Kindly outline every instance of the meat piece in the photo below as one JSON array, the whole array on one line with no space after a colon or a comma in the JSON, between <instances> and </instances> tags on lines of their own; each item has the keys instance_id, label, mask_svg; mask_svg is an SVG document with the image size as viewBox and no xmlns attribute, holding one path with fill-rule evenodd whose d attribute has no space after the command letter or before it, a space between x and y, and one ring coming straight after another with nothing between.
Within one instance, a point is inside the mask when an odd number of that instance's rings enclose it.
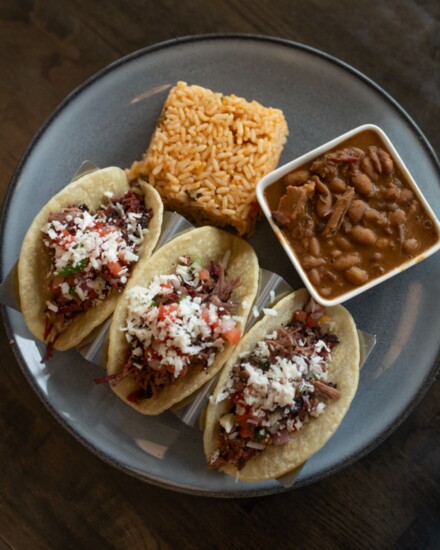
<instances>
[{"instance_id":1,"label":"meat piece","mask_svg":"<svg viewBox=\"0 0 440 550\"><path fill-rule=\"evenodd\" d=\"M335 235L339 229L344 219L346 213L352 202L355 195L355 191L353 187L349 187L342 195L338 196L332 213L322 233L323 236L327 237L331 237Z\"/></svg>"},{"instance_id":2,"label":"meat piece","mask_svg":"<svg viewBox=\"0 0 440 550\"><path fill-rule=\"evenodd\" d=\"M289 186L287 189L287 193L281 197L277 210L272 213L273 218L280 227L285 227L289 226L291 222L300 217L304 214L307 201L307 192L304 186L297 187L293 186Z\"/></svg>"},{"instance_id":3,"label":"meat piece","mask_svg":"<svg viewBox=\"0 0 440 550\"><path fill-rule=\"evenodd\" d=\"M378 155L378 148L375 146L370 146L368 149L368 154L371 159L373 165L375 170L379 175L382 174L382 165L380 159Z\"/></svg>"},{"instance_id":4,"label":"meat piece","mask_svg":"<svg viewBox=\"0 0 440 550\"><path fill-rule=\"evenodd\" d=\"M225 277L225 272L223 264L219 263L219 269L218 280L212 292L212 296L217 295L221 302L228 302L234 289L239 286L240 278L234 279L227 283Z\"/></svg>"},{"instance_id":5,"label":"meat piece","mask_svg":"<svg viewBox=\"0 0 440 550\"><path fill-rule=\"evenodd\" d=\"M71 207L67 207L60 211L51 213L48 218L48 222L57 221L61 223L65 224L67 223L66 216L70 216L73 218L78 217L82 217L84 211L78 207L73 206Z\"/></svg>"},{"instance_id":6,"label":"meat piece","mask_svg":"<svg viewBox=\"0 0 440 550\"><path fill-rule=\"evenodd\" d=\"M312 382L315 389L315 393L320 396L331 399L339 399L341 396L341 392L337 389L332 386L321 380L317 380Z\"/></svg>"},{"instance_id":7,"label":"meat piece","mask_svg":"<svg viewBox=\"0 0 440 550\"><path fill-rule=\"evenodd\" d=\"M362 150L354 147L352 148L347 148L325 155L326 159L332 162L337 163L347 163L354 164L358 163L363 156L364 155Z\"/></svg>"},{"instance_id":8,"label":"meat piece","mask_svg":"<svg viewBox=\"0 0 440 550\"><path fill-rule=\"evenodd\" d=\"M317 191L322 194L326 196L330 194L330 191L326 184L317 176L316 175L311 178L311 181L315 182Z\"/></svg>"},{"instance_id":9,"label":"meat piece","mask_svg":"<svg viewBox=\"0 0 440 550\"><path fill-rule=\"evenodd\" d=\"M291 172L287 174L283 177L283 181L285 185L290 186L300 186L307 182L310 178L311 174L308 170L296 170L298 171Z\"/></svg>"},{"instance_id":10,"label":"meat piece","mask_svg":"<svg viewBox=\"0 0 440 550\"><path fill-rule=\"evenodd\" d=\"M315 185L313 181L299 187L288 186L286 194L281 197L277 210L272 213L273 218L279 226L283 228L288 227L295 236L304 236L308 234L313 227L313 221L307 213L307 205L309 198L313 193Z\"/></svg>"},{"instance_id":11,"label":"meat piece","mask_svg":"<svg viewBox=\"0 0 440 550\"><path fill-rule=\"evenodd\" d=\"M337 175L338 170L335 164L331 162L324 158L322 158L317 160L312 164L310 168L311 172L318 174L322 178L330 180L333 180Z\"/></svg>"}]
</instances>

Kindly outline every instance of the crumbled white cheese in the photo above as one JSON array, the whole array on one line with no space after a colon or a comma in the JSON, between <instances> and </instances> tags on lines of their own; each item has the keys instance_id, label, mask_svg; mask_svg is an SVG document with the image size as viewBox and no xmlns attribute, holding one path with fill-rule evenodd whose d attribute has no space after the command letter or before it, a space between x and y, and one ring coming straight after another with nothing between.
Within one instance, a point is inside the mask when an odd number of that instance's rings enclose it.
<instances>
[{"instance_id":1,"label":"crumbled white cheese","mask_svg":"<svg viewBox=\"0 0 440 550\"><path fill-rule=\"evenodd\" d=\"M43 230L50 240L49 246L53 247L55 253L53 269L55 273L61 271L68 266L75 266L85 260L90 262L90 266L95 270L100 270L103 266L121 261L129 263L138 261L139 257L134 251L134 246L140 244L143 239L143 232L138 220L139 214L130 213L126 217L121 204L117 203L113 205L128 221L127 226L128 239L134 244L127 244L120 229L110 225L103 230L101 218L86 211L74 217L66 215L66 220L72 222L68 225L55 219L47 223Z\"/></svg>"},{"instance_id":2,"label":"crumbled white cheese","mask_svg":"<svg viewBox=\"0 0 440 550\"><path fill-rule=\"evenodd\" d=\"M148 353L153 353L158 362L158 368L171 365L175 379L180 376L183 370L189 366L193 357L208 350L207 365L212 365L217 352L223 349L225 341L222 335L235 327L241 321L241 317L224 314L219 321L218 308L213 304L203 304L200 297L187 296L178 303L158 307L153 300L159 296L166 296L174 291L174 287L181 283L175 274L170 275L156 276L147 287L134 287L128 291L128 302L126 324L123 329L128 342L139 342ZM176 272L192 287L201 268L191 270L186 266L178 266Z\"/></svg>"},{"instance_id":3,"label":"crumbled white cheese","mask_svg":"<svg viewBox=\"0 0 440 550\"><path fill-rule=\"evenodd\" d=\"M315 410L310 411L310 413L309 414L314 417L317 417L321 415L325 409L326 408L326 404L323 402L319 402Z\"/></svg>"},{"instance_id":4,"label":"crumbled white cheese","mask_svg":"<svg viewBox=\"0 0 440 550\"><path fill-rule=\"evenodd\" d=\"M248 376L245 387L242 391L244 404L252 408L253 414L267 417L261 425L270 426L276 424L282 416L279 412L273 412L282 407L289 407L294 405L296 397L300 394L314 391L314 387L309 379L327 380L327 372L326 363L331 360L330 356L323 357L318 354L324 349L329 350L324 341L320 340L314 345L314 351L309 355L298 353L290 358L275 356L267 366L267 361L270 357L270 350L266 341L277 337L275 332L266 336L266 340L258 342L252 352L240 354L241 368L246 370ZM233 378L231 377L217 398L217 402L224 400L234 393L233 386ZM256 359L264 368L254 364ZM254 358L253 362L249 362L247 358Z\"/></svg>"}]
</instances>

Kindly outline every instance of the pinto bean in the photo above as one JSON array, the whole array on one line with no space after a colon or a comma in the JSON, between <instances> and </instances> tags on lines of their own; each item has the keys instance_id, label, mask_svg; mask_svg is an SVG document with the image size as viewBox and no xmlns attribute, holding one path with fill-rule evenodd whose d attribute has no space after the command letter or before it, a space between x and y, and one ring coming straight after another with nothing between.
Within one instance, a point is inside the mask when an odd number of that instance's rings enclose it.
<instances>
[{"instance_id":1,"label":"pinto bean","mask_svg":"<svg viewBox=\"0 0 440 550\"><path fill-rule=\"evenodd\" d=\"M342 251L335 249L330 252L330 257L333 259L338 258L342 253Z\"/></svg>"},{"instance_id":2,"label":"pinto bean","mask_svg":"<svg viewBox=\"0 0 440 550\"><path fill-rule=\"evenodd\" d=\"M365 202L361 199L357 199L353 201L348 210L348 216L351 222L355 224L359 223L364 215L367 207Z\"/></svg>"},{"instance_id":3,"label":"pinto bean","mask_svg":"<svg viewBox=\"0 0 440 550\"><path fill-rule=\"evenodd\" d=\"M320 286L319 285L321 281L321 277L318 270L315 267L308 272L308 276L313 285L318 286Z\"/></svg>"},{"instance_id":4,"label":"pinto bean","mask_svg":"<svg viewBox=\"0 0 440 550\"><path fill-rule=\"evenodd\" d=\"M359 285L363 284L368 281L368 274L366 271L355 266L353 266L346 270L344 274L348 281L355 285Z\"/></svg>"},{"instance_id":5,"label":"pinto bean","mask_svg":"<svg viewBox=\"0 0 440 550\"><path fill-rule=\"evenodd\" d=\"M384 190L383 195L384 199L390 201L394 201L398 199L400 195L401 191L399 187L392 183L389 187Z\"/></svg>"},{"instance_id":6,"label":"pinto bean","mask_svg":"<svg viewBox=\"0 0 440 550\"><path fill-rule=\"evenodd\" d=\"M338 178L334 178L328 185L330 191L336 194L340 194L345 192L347 186L344 181Z\"/></svg>"},{"instance_id":7,"label":"pinto bean","mask_svg":"<svg viewBox=\"0 0 440 550\"><path fill-rule=\"evenodd\" d=\"M383 226L387 224L388 223L386 217L381 214L381 213L374 209L370 209L365 213L364 218L364 223L368 222L379 226Z\"/></svg>"},{"instance_id":8,"label":"pinto bean","mask_svg":"<svg viewBox=\"0 0 440 550\"><path fill-rule=\"evenodd\" d=\"M390 156L386 151L381 148L377 149L377 154L379 158L382 168L382 172L384 175L388 175L392 173L394 168L394 164L393 161Z\"/></svg>"},{"instance_id":9,"label":"pinto bean","mask_svg":"<svg viewBox=\"0 0 440 550\"><path fill-rule=\"evenodd\" d=\"M372 272L375 276L379 276L383 274L386 271L384 267L379 265L375 265L373 266L372 267Z\"/></svg>"},{"instance_id":10,"label":"pinto bean","mask_svg":"<svg viewBox=\"0 0 440 550\"><path fill-rule=\"evenodd\" d=\"M389 202L391 203L386 203L383 208L384 211L388 211L391 212L397 210L398 206L395 202Z\"/></svg>"},{"instance_id":11,"label":"pinto bean","mask_svg":"<svg viewBox=\"0 0 440 550\"><path fill-rule=\"evenodd\" d=\"M327 281L333 282L337 280L337 275L331 271L329 270L324 270L321 277Z\"/></svg>"},{"instance_id":12,"label":"pinto bean","mask_svg":"<svg viewBox=\"0 0 440 550\"><path fill-rule=\"evenodd\" d=\"M399 209L389 214L389 220L391 224L395 225L399 225L405 222L406 220L406 215L404 211L400 209Z\"/></svg>"},{"instance_id":13,"label":"pinto bean","mask_svg":"<svg viewBox=\"0 0 440 550\"><path fill-rule=\"evenodd\" d=\"M338 236L336 240L336 244L343 250L351 250L353 247L352 243L345 237L343 236Z\"/></svg>"},{"instance_id":14,"label":"pinto bean","mask_svg":"<svg viewBox=\"0 0 440 550\"><path fill-rule=\"evenodd\" d=\"M309 170L296 170L298 171L291 172L287 174L283 178L283 182L285 185L300 186L307 182L311 178L311 174Z\"/></svg>"},{"instance_id":15,"label":"pinto bean","mask_svg":"<svg viewBox=\"0 0 440 550\"><path fill-rule=\"evenodd\" d=\"M409 202L414 198L414 194L413 193L410 189L404 188L403 190L402 188L400 195L398 199L398 201L400 204L404 204Z\"/></svg>"},{"instance_id":16,"label":"pinto bean","mask_svg":"<svg viewBox=\"0 0 440 550\"><path fill-rule=\"evenodd\" d=\"M371 257L371 261L377 262L383 259L383 254L379 252L375 252Z\"/></svg>"},{"instance_id":17,"label":"pinto bean","mask_svg":"<svg viewBox=\"0 0 440 550\"><path fill-rule=\"evenodd\" d=\"M355 189L359 194L367 196L372 192L373 188L372 181L368 175L360 171L356 171L354 175L352 176L351 181Z\"/></svg>"},{"instance_id":18,"label":"pinto bean","mask_svg":"<svg viewBox=\"0 0 440 550\"><path fill-rule=\"evenodd\" d=\"M308 248L311 254L316 257L320 255L321 248L318 240L316 237L312 237L309 242L309 244Z\"/></svg>"},{"instance_id":19,"label":"pinto bean","mask_svg":"<svg viewBox=\"0 0 440 550\"><path fill-rule=\"evenodd\" d=\"M331 212L332 208L332 195L319 195L316 204L316 212L318 216L318 217L323 218L327 217Z\"/></svg>"},{"instance_id":20,"label":"pinto bean","mask_svg":"<svg viewBox=\"0 0 440 550\"><path fill-rule=\"evenodd\" d=\"M320 287L319 292L320 294L325 297L329 296L331 294L331 290L329 288L325 287L321 288Z\"/></svg>"},{"instance_id":21,"label":"pinto bean","mask_svg":"<svg viewBox=\"0 0 440 550\"><path fill-rule=\"evenodd\" d=\"M375 244L377 248L382 250L386 248L390 245L390 241L388 238L384 237L379 237L376 242Z\"/></svg>"},{"instance_id":22,"label":"pinto bean","mask_svg":"<svg viewBox=\"0 0 440 550\"><path fill-rule=\"evenodd\" d=\"M315 180L316 186L316 190L317 188L318 192L324 195L330 195L330 191L326 184L317 176L316 175L313 179L314 182Z\"/></svg>"},{"instance_id":23,"label":"pinto bean","mask_svg":"<svg viewBox=\"0 0 440 550\"><path fill-rule=\"evenodd\" d=\"M371 159L369 156L365 156L362 160L361 163L361 167L363 171L372 181L376 181L378 177L378 174L375 169Z\"/></svg>"},{"instance_id":24,"label":"pinto bean","mask_svg":"<svg viewBox=\"0 0 440 550\"><path fill-rule=\"evenodd\" d=\"M320 266L324 264L325 264L325 260L322 258L317 258L313 256L309 255L305 256L302 261L302 265L305 270L309 270Z\"/></svg>"},{"instance_id":25,"label":"pinto bean","mask_svg":"<svg viewBox=\"0 0 440 550\"><path fill-rule=\"evenodd\" d=\"M370 229L359 225L355 225L352 229L350 233L353 239L360 244L371 245L375 243L377 239L376 233Z\"/></svg>"},{"instance_id":26,"label":"pinto bean","mask_svg":"<svg viewBox=\"0 0 440 550\"><path fill-rule=\"evenodd\" d=\"M405 240L402 246L403 251L407 254L409 254L413 253L417 250L419 246L419 241L415 238L411 238L406 240Z\"/></svg>"},{"instance_id":27,"label":"pinto bean","mask_svg":"<svg viewBox=\"0 0 440 550\"><path fill-rule=\"evenodd\" d=\"M344 271L349 268L360 263L360 258L358 254L343 254L337 258L333 264L334 268L339 271Z\"/></svg>"}]
</instances>

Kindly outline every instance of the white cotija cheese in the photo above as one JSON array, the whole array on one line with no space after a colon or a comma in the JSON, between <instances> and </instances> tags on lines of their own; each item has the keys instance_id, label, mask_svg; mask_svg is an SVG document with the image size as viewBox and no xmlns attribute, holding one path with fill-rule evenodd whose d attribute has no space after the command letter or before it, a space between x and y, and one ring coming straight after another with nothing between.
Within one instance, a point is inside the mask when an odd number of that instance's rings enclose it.
<instances>
[{"instance_id":1,"label":"white cotija cheese","mask_svg":"<svg viewBox=\"0 0 440 550\"><path fill-rule=\"evenodd\" d=\"M75 266L84 261L88 261L91 268L97 271L101 270L103 266L121 261L128 263L137 262L139 257L134 251L136 246L143 241L143 231L138 221L142 214L131 213L126 216L120 203L112 204L120 213L122 218L125 218L129 243L126 242L120 229L112 226L105 227L109 231L103 231L102 226L104 220L86 211L74 217L70 216L70 223L66 224L55 219L47 223L43 231L52 241L45 245L53 247L55 253L53 269L55 273L61 271L68 266Z\"/></svg>"},{"instance_id":2,"label":"white cotija cheese","mask_svg":"<svg viewBox=\"0 0 440 550\"><path fill-rule=\"evenodd\" d=\"M314 387L310 380L327 380L326 362L330 360L330 356L323 358L319 354L323 349L330 351L323 340L318 340L311 355L298 354L290 358L276 356L269 365L265 364L270 356L269 347L265 340L258 342L252 353L240 354L240 365L248 374L245 387L242 392L244 403L252 408L254 415L267 417L261 425L267 426L274 425L279 419L275 411L281 407L288 407L293 405L296 397L301 393L314 391ZM233 392L233 378L231 377L222 392L217 396L217 403L229 397ZM266 336L267 340L276 339L277 335L276 332ZM264 368L254 363L264 364ZM320 406L318 414L324 409ZM252 362L245 360L252 358Z\"/></svg>"},{"instance_id":3,"label":"white cotija cheese","mask_svg":"<svg viewBox=\"0 0 440 550\"><path fill-rule=\"evenodd\" d=\"M204 305L199 297L183 296L180 301L169 306L157 306L154 302L160 295L165 297L179 288L181 284L176 274L162 276L156 276L148 287L135 287L128 291L128 303L126 321L123 330L129 343L136 346L140 343L145 350L154 351L154 358L158 363L158 367L171 366L174 371L174 378L178 377L184 368L189 366L192 358L208 349L207 365L211 366L217 352L222 350L224 346L223 334L237 325L240 317L223 314L220 323L216 322L219 318L218 309L214 304ZM177 273L190 286L194 286L194 281L198 279L197 273L186 266L178 266Z\"/></svg>"}]
</instances>

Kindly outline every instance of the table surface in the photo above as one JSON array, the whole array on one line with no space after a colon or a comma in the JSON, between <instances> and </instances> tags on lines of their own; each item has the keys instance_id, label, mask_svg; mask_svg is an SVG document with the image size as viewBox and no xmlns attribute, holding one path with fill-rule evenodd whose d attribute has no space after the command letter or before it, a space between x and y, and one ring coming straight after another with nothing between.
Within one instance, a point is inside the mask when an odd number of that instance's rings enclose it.
<instances>
[{"instance_id":1,"label":"table surface","mask_svg":"<svg viewBox=\"0 0 440 550\"><path fill-rule=\"evenodd\" d=\"M350 467L317 484L278 495L252 499L226 500L185 495L150 486L113 468L91 453L62 428L41 403L21 373L2 326L0 330L0 459L0 548L207 548L383 548L434 548L440 546L439 507L439 416L440 386L437 381L402 425L378 448ZM440 149L440 4L436 0L369 2L320 0L238 1L219 0L215 2L162 0L151 1L95 0L0 0L0 165L0 197L3 202L11 177L32 136L60 101L85 79L113 61L140 48L175 37L212 32L256 33L276 36L307 44L333 55L359 69L390 93L414 119L438 153Z\"/></svg>"}]
</instances>

